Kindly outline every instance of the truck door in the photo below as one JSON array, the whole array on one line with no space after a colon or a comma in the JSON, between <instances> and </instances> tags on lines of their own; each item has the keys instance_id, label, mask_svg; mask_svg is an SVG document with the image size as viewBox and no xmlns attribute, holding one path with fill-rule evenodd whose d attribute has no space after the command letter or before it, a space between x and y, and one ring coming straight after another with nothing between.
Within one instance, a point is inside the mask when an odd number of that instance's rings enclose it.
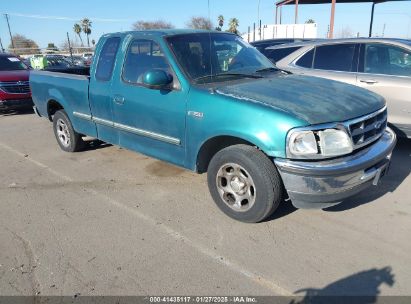
<instances>
[{"instance_id":1,"label":"truck door","mask_svg":"<svg viewBox=\"0 0 411 304\"><path fill-rule=\"evenodd\" d=\"M183 90L160 45L155 40L134 38L129 40L125 53L123 65L116 68L117 77L113 85L113 100L114 122L119 132L119 139L120 145L133 150L139 151L145 154L180 165L184 165L185 149L185 122L187 93ZM166 71L173 79L172 89L168 90L155 89L145 86L142 81L144 75L147 71L159 69Z\"/></svg>"},{"instance_id":2,"label":"truck door","mask_svg":"<svg viewBox=\"0 0 411 304\"><path fill-rule=\"evenodd\" d=\"M114 128L113 120L112 87L113 70L116 62L116 58L121 40L120 37L110 37L103 42L98 46L96 54L100 55L94 60L98 60L96 64L94 64L91 72L91 76L89 94L89 99L93 121L96 123L98 138L106 142L114 144L118 144L119 135L117 129Z\"/></svg>"},{"instance_id":3,"label":"truck door","mask_svg":"<svg viewBox=\"0 0 411 304\"><path fill-rule=\"evenodd\" d=\"M380 43L368 43L362 45L358 79L357 85L372 91L382 96L386 99L388 110L388 121L401 131L402 135L406 135L411 138L411 52L398 46Z\"/></svg>"}]
</instances>

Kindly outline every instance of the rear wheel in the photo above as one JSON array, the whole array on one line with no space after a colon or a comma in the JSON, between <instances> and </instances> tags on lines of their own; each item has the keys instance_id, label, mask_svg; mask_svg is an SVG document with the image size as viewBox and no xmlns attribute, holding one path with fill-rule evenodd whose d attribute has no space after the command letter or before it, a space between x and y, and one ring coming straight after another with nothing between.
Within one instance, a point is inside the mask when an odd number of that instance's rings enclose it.
<instances>
[{"instance_id":1,"label":"rear wheel","mask_svg":"<svg viewBox=\"0 0 411 304\"><path fill-rule=\"evenodd\" d=\"M71 122L69 118L64 110L59 110L54 114L53 119L53 127L55 136L59 145L61 149L67 152L76 152L81 150L84 146L84 142L80 134L75 131L72 126Z\"/></svg>"},{"instance_id":2,"label":"rear wheel","mask_svg":"<svg viewBox=\"0 0 411 304\"><path fill-rule=\"evenodd\" d=\"M278 207L283 197L283 186L278 172L271 160L263 153L252 146L242 145L234 145L219 151L212 159L208 168L208 184L210 192L215 202L220 209L229 216L237 220L245 222L258 222L263 220L272 214Z\"/></svg>"}]
</instances>

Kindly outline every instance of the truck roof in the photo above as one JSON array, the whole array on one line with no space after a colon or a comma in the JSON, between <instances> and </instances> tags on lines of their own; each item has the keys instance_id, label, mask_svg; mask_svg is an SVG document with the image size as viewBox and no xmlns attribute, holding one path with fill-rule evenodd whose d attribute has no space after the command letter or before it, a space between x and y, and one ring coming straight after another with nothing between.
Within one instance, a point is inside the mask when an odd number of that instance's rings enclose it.
<instances>
[{"instance_id":1,"label":"truck roof","mask_svg":"<svg viewBox=\"0 0 411 304\"><path fill-rule=\"evenodd\" d=\"M116 35L124 35L136 33L141 33L146 34L152 36L167 36L185 34L206 33L223 33L232 34L232 33L213 30L190 29L156 29L154 30L146 30L128 31L111 33L103 35L102 37L108 37Z\"/></svg>"}]
</instances>

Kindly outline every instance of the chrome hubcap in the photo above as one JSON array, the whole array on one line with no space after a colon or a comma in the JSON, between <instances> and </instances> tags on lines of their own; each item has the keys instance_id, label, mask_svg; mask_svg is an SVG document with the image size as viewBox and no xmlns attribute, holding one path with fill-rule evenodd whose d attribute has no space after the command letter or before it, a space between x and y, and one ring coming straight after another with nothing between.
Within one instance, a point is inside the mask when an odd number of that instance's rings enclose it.
<instances>
[{"instance_id":1,"label":"chrome hubcap","mask_svg":"<svg viewBox=\"0 0 411 304\"><path fill-rule=\"evenodd\" d=\"M61 119L58 119L57 124L56 122L57 135L60 142L64 147L68 147L70 144L70 134L68 128L68 127L65 122Z\"/></svg>"},{"instance_id":2,"label":"chrome hubcap","mask_svg":"<svg viewBox=\"0 0 411 304\"><path fill-rule=\"evenodd\" d=\"M218 191L222 200L233 210L242 212L247 211L254 205L256 196L256 191L254 183L249 173L240 165L232 163L228 163L220 167L217 173L216 182Z\"/></svg>"}]
</instances>

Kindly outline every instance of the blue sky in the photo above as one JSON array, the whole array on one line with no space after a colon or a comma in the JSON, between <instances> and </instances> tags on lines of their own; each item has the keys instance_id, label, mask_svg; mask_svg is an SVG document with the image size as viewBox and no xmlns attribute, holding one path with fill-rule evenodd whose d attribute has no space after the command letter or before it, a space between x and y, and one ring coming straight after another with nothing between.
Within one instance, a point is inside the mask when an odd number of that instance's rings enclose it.
<instances>
[{"instance_id":1,"label":"blue sky","mask_svg":"<svg viewBox=\"0 0 411 304\"><path fill-rule=\"evenodd\" d=\"M82 0L59 1L55 0L31 0L9 1L2 0L0 4L0 34L4 47L8 46L10 42L4 13L10 14L10 22L12 33L22 34L36 41L40 47L46 47L48 42L54 42L57 46L62 44L68 31L72 39L76 39L72 29L75 20L85 17L89 17L93 22L92 37L96 40L104 33L126 30L130 30L134 21L162 19L171 22L177 27L184 27L188 19L192 16L208 16L207 0L156 0L146 1L118 0L114 1ZM394 37L411 38L411 1L401 1L396 2L377 4L375 14L374 33L381 35L385 23L385 37ZM246 32L248 26L257 21L258 12L257 8L258 0L210 0L210 15L212 20L216 20L218 15L222 14L227 20L232 17L238 18L240 22L240 32ZM337 4L335 26L335 34L347 27L354 33L359 33L361 37L368 35L369 18L371 10L371 3L359 3L357 4ZM318 36L324 37L328 29L330 10L330 4L323 5L301 5L299 11L299 20L303 22L312 17L319 25ZM274 23L275 0L260 0L260 16L263 23L268 24ZM286 6L283 10L283 23L294 23L294 6ZM18 14L23 15L58 16L74 20L61 20L33 18L18 16Z\"/></svg>"}]
</instances>

